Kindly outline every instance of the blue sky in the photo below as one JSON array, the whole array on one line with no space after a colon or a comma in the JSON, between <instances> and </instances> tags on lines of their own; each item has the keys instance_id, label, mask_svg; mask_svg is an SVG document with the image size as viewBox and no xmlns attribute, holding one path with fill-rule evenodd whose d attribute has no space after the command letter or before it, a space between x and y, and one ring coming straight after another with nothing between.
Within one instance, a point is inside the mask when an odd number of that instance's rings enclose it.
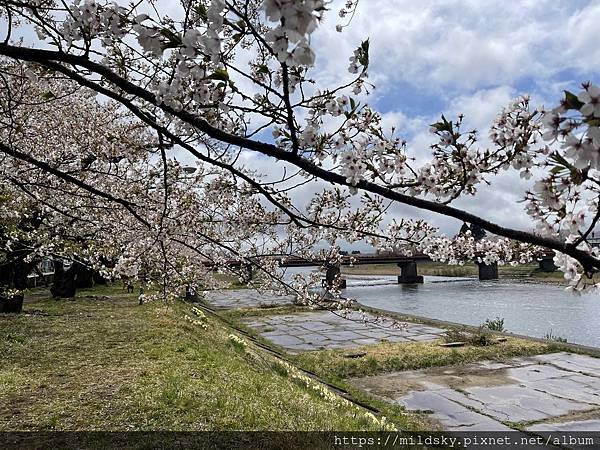
<instances>
[{"instance_id":1,"label":"blue sky","mask_svg":"<svg viewBox=\"0 0 600 450\"><path fill-rule=\"evenodd\" d=\"M479 129L482 146L488 145L487 139L488 129L497 113L517 95L531 94L534 105L554 106L560 99L563 89L578 91L582 81L600 82L600 2L577 0L528 0L505 2L486 0L361 0L355 17L342 34L333 29L339 19L336 14L341 2L333 2L330 13L312 40L318 58L314 76L324 85L333 85L347 78L342 74L352 51L363 39L370 38L370 80L377 86L367 101L383 114L388 125L397 127L399 135L409 141L409 151L420 157L428 157L431 140L427 126L443 113L450 118L464 112L467 127ZM523 210L523 204L518 203L530 183L519 179L518 174L506 173L492 180L492 186L484 189L476 197L459 200L456 205L508 226L525 229L533 227ZM430 214L424 216L448 233L452 233L461 225L453 220ZM423 213L399 205L393 212L399 216L423 217Z\"/></svg>"},{"instance_id":2,"label":"blue sky","mask_svg":"<svg viewBox=\"0 0 600 450\"><path fill-rule=\"evenodd\" d=\"M355 16L343 33L335 32L335 25L341 21L336 13L345 1L335 0L321 25L310 39L317 56L312 74L321 88L338 86L353 77L347 71L349 57L362 40L370 39L370 56L369 81L377 87L368 98L361 98L383 114L385 126L396 127L397 135L409 141L409 152L420 160L427 159L432 138L428 131L429 127L443 112L448 118L465 113L466 128L477 128L481 134L481 145L485 147L488 128L498 112L519 94L531 93L534 104L556 105L563 89L577 91L581 82L589 80L600 85L600 0L524 0L505 2L484 0L361 0ZM520 180L517 174L505 173L495 179L474 198L460 199L456 206L508 226L527 229L532 226L519 201L531 182ZM449 234L461 227L456 221L399 205L392 210L392 216L426 218ZM264 173L274 174L282 170L282 163L253 155L246 155L246 163ZM306 202L311 194L323 185L306 186L293 196L299 204ZM161 7L173 6L165 0L160 0ZM30 42L33 35L30 29L25 35Z\"/></svg>"}]
</instances>

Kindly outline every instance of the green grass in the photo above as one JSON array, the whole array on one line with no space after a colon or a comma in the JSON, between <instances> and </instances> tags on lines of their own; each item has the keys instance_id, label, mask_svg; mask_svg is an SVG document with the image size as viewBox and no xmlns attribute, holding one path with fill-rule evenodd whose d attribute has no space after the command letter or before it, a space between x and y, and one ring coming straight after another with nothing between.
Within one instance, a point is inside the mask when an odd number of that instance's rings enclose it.
<instances>
[{"instance_id":1,"label":"green grass","mask_svg":"<svg viewBox=\"0 0 600 450\"><path fill-rule=\"evenodd\" d=\"M53 300L46 298L42 291L37 291L33 301L27 302L22 315L0 315L0 353L2 360L0 371L0 431L22 430L378 430L382 426L362 409L322 390L319 384L303 378L300 373L250 342L246 346L236 344L229 335L234 332L213 316L205 319L206 329L185 319L186 314L197 320L190 305L151 303L139 306L136 295L128 295L119 287L103 287L80 293L75 300ZM402 426L409 426L412 420L396 407L397 418Z\"/></svg>"},{"instance_id":2,"label":"green grass","mask_svg":"<svg viewBox=\"0 0 600 450\"><path fill-rule=\"evenodd\" d=\"M341 350L328 350L302 353L294 357L295 362L304 368L317 373L333 381L378 374L386 372L421 369L432 367L463 364L485 359L500 360L516 356L534 355L555 351L554 345L515 338L508 338L506 341L483 347L469 345L453 348L441 347L438 342L403 343L383 343L354 350L352 352ZM350 353L365 353L363 357L353 358L346 357Z\"/></svg>"},{"instance_id":3,"label":"green grass","mask_svg":"<svg viewBox=\"0 0 600 450\"><path fill-rule=\"evenodd\" d=\"M281 305L283 306L245 308L237 309L232 309L219 311L220 316L231 320L240 321L247 318L268 316L281 315L312 311L309 307L305 306L287 305ZM238 325L242 325L242 323L238 321Z\"/></svg>"},{"instance_id":4,"label":"green grass","mask_svg":"<svg viewBox=\"0 0 600 450\"><path fill-rule=\"evenodd\" d=\"M528 279L542 281L548 281L565 283L563 273L558 271L552 272L542 272L539 268L538 263L513 266L499 266L499 278ZM419 262L417 271L421 275L439 276L474 277L478 277L478 268L476 264L472 263L467 263L461 266L457 265L448 265L443 263L433 262ZM376 264L374 265L360 265L352 267L343 266L341 272L356 275L399 275L399 268L392 264Z\"/></svg>"}]
</instances>

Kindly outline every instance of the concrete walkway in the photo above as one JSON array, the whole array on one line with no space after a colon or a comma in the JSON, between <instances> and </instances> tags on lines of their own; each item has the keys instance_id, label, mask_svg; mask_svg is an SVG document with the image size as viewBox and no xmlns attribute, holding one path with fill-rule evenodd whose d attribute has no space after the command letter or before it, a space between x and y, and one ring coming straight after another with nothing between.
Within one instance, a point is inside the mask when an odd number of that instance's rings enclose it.
<instances>
[{"instance_id":1,"label":"concrete walkway","mask_svg":"<svg viewBox=\"0 0 600 450\"><path fill-rule=\"evenodd\" d=\"M477 431L510 430L508 423L520 423L528 431L595 431L600 430L600 359L587 356L562 352L530 357L513 358L503 362L486 361L454 367L442 367L423 370L391 373L351 380L353 384L376 395L401 404L414 411L425 411L446 430L457 431Z\"/></svg>"},{"instance_id":2,"label":"concrete walkway","mask_svg":"<svg viewBox=\"0 0 600 450\"><path fill-rule=\"evenodd\" d=\"M246 324L255 329L265 338L292 352L342 348L349 348L378 343L383 341L396 342L407 342L428 341L438 339L445 330L434 327L411 323L400 323L387 319L374 323L376 316L369 314L362 315L356 312L344 317L329 311L310 311L284 315L263 316L246 320ZM249 289L219 290L205 292L206 299L212 306L222 309L250 308L289 305L293 304L294 297L265 294Z\"/></svg>"},{"instance_id":3,"label":"concrete walkway","mask_svg":"<svg viewBox=\"0 0 600 450\"><path fill-rule=\"evenodd\" d=\"M344 318L329 311L314 311L285 315L265 316L248 320L246 324L255 329L265 338L278 345L294 352L328 349L360 347L359 346L374 344L384 341L395 342L412 342L433 340L438 339L445 330L439 328L413 323L395 323L401 327L394 327L395 322L385 319L378 323L374 323L376 317L370 314L362 315L357 312L353 312ZM361 319L366 317L366 323Z\"/></svg>"}]
</instances>

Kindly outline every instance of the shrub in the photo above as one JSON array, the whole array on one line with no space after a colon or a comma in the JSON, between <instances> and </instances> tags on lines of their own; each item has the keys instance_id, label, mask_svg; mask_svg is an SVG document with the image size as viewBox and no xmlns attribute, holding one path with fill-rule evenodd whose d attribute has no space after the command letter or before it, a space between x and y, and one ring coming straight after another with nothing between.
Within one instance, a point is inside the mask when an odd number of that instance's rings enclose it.
<instances>
[{"instance_id":1,"label":"shrub","mask_svg":"<svg viewBox=\"0 0 600 450\"><path fill-rule=\"evenodd\" d=\"M504 327L504 318L497 317L494 320L486 319L484 326L488 329L492 331L502 332L506 331Z\"/></svg>"},{"instance_id":2,"label":"shrub","mask_svg":"<svg viewBox=\"0 0 600 450\"><path fill-rule=\"evenodd\" d=\"M444 342L448 343L461 342L468 342L470 338L470 334L463 329L460 330L456 329L449 329L444 333L443 338Z\"/></svg>"},{"instance_id":3,"label":"shrub","mask_svg":"<svg viewBox=\"0 0 600 450\"><path fill-rule=\"evenodd\" d=\"M544 337L544 339L550 340L561 343L567 343L567 339L554 334L553 333L552 328Z\"/></svg>"},{"instance_id":4,"label":"shrub","mask_svg":"<svg viewBox=\"0 0 600 450\"><path fill-rule=\"evenodd\" d=\"M487 346L495 344L496 342L489 328L485 325L481 325L475 332L469 332L464 329L453 329L446 331L443 337L444 342L448 343L459 342L463 342L475 346Z\"/></svg>"},{"instance_id":5,"label":"shrub","mask_svg":"<svg viewBox=\"0 0 600 450\"><path fill-rule=\"evenodd\" d=\"M486 326L482 324L475 333L472 333L468 342L472 345L477 346L487 346L495 344L496 342L493 335L490 333L490 329Z\"/></svg>"}]
</instances>

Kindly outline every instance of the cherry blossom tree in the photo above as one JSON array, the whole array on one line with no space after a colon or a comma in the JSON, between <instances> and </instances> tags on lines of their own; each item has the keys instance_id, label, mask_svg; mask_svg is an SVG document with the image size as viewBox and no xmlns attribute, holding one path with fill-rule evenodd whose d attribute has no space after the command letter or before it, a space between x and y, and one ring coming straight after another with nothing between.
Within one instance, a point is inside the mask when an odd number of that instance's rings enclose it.
<instances>
[{"instance_id":1,"label":"cherry blossom tree","mask_svg":"<svg viewBox=\"0 0 600 450\"><path fill-rule=\"evenodd\" d=\"M2 138L0 168L0 177L3 182L2 222L4 231L1 249L6 256L2 272L10 275L2 284L6 287L22 290L29 272L44 258L54 258L56 269L52 293L57 296L72 296L76 285L74 276L90 276L94 267L99 271L102 261L107 261L118 248L111 223L124 221L112 202L100 203L98 197L89 195L81 186L95 185L96 189L110 185L113 193L128 184L123 182L128 169L127 164L136 161L136 154L146 156L145 149L140 153L144 133L139 124L133 124L115 110L114 105L100 106L89 93L85 93L75 85L55 78L40 78L26 66L15 64L0 67L3 89L0 98L0 134ZM74 262L66 272L60 270L64 259ZM121 161L124 148L128 153L127 161Z\"/></svg>"},{"instance_id":2,"label":"cherry blossom tree","mask_svg":"<svg viewBox=\"0 0 600 450\"><path fill-rule=\"evenodd\" d=\"M42 258L54 258L56 267L53 294L60 297L73 296L76 285L74 277L95 271L108 278L133 277L159 288L163 298L176 294L184 285L190 290L219 285L218 270L246 279L251 258L279 256L306 251L314 245L316 239L294 233L292 221L282 221L280 209L267 210L243 173L238 177L218 167L184 167L166 154L169 149L161 134L153 135L148 127L114 102L99 102L95 96L69 79L29 64L13 64L0 66L0 77L4 88L0 97L0 154L0 178L2 182L2 237L0 248L4 256L2 281L4 302L20 309L27 275ZM278 280L261 266L254 282ZM243 251L249 263L243 265L234 259ZM63 274L62 261L71 261L71 268ZM282 226L291 228L280 237L278 231Z\"/></svg>"},{"instance_id":3,"label":"cherry blossom tree","mask_svg":"<svg viewBox=\"0 0 600 450\"><path fill-rule=\"evenodd\" d=\"M600 130L600 88L587 82L575 93L567 92L556 108L533 107L527 96L516 99L501 112L490 129L491 148L481 147L477 131L464 130L462 115L453 120L443 116L430 127L436 139L429 161L420 165L396 130L384 129L381 115L368 105L369 40L359 43L350 58L343 83L336 86L319 86L313 76L317 49L311 46L311 36L325 16L335 16L325 0L183 0L176 5L152 1L122 2L94 1L0 0L0 12L6 25L0 55L31 64L32 70L45 76L60 76L118 106L158 140L161 155L148 148L145 162L163 167L163 205L176 202L183 234L179 245L161 249L149 267L161 268L164 280L171 266L173 278L188 283L175 273L191 273L216 254L222 267L229 260L255 265L266 279L280 279L279 259L273 256L293 255L335 263L340 259L338 243L365 240L377 247L403 252L424 252L436 260L457 263L474 258L487 263L519 263L531 260L539 249L554 250L559 267L576 290L596 287L592 277L600 267L597 250L587 242L600 216L598 205ZM536 177L532 189L522 194L535 229L521 230L505 227L452 205L459 198L474 195L482 184L493 183L494 176L509 169L526 179ZM440 235L436 228L420 220L394 220L386 226L385 211L395 202L465 221L488 232L488 238L476 241L468 234L451 238ZM96 186L97 179L81 188L128 213L130 219L148 228L150 241L175 243L175 238L156 232L156 225L174 220L166 212L153 208L152 221L127 199L129 191L112 195L113 185ZM278 161L284 169L280 178L266 177L244 166L244 154ZM226 216L224 229L205 233L201 240L191 232L196 225L202 231L210 217L197 218L199 205ZM167 152L194 159L198 165L193 177L198 189L188 189L177 157L167 158ZM328 185L304 204L292 200L290 192L319 180ZM337 31L343 32L358 2L349 0L338 14ZM17 28L35 30L37 41L28 42L15 38ZM193 261L185 271L176 262L182 246ZM139 265L122 256L117 268L139 273ZM140 254L139 240L133 240L123 255ZM310 299L310 282L292 287ZM30 150L11 149L13 158L27 157ZM316 243L327 242L325 250L315 250ZM194 195L195 200L187 206L186 195ZM161 187L152 193L160 197Z\"/></svg>"}]
</instances>

